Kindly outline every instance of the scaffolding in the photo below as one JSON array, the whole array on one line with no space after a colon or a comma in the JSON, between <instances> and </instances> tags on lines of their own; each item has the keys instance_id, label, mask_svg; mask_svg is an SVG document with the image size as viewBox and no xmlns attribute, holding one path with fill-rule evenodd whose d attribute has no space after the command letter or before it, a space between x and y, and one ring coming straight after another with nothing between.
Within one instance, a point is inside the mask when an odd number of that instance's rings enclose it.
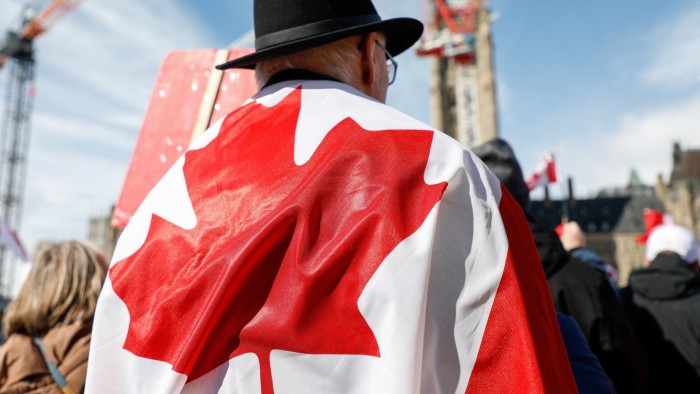
<instances>
[{"instance_id":1,"label":"scaffolding","mask_svg":"<svg viewBox=\"0 0 700 394\"><path fill-rule=\"evenodd\" d=\"M17 232L20 228L27 175L27 162L31 133L31 116L33 109L35 72L34 39L44 33L59 20L64 17L80 4L83 0L55 0L35 17L34 8L26 7L22 16L21 28L17 32L13 31L8 32L4 41L0 46L0 68L9 68L5 105L4 119L0 131L0 219L9 231ZM14 257L8 249L0 244L0 294L8 295L13 285L14 271Z\"/></svg>"},{"instance_id":2,"label":"scaffolding","mask_svg":"<svg viewBox=\"0 0 700 394\"><path fill-rule=\"evenodd\" d=\"M469 147L497 137L498 131L492 58L492 49L489 13L480 0L430 0L429 5L431 14L424 37L420 41L416 50L417 55L431 57L432 78L431 83L431 108L433 125Z\"/></svg>"},{"instance_id":3,"label":"scaffolding","mask_svg":"<svg viewBox=\"0 0 700 394\"><path fill-rule=\"evenodd\" d=\"M26 167L29 148L31 127L30 123L34 96L35 63L32 39L23 38L16 33L10 32L7 36L6 43L3 50L10 55L10 60L7 64L8 71L8 83L6 88L4 120L0 132L0 217L10 229L18 229L21 225L22 206L26 180ZM4 247L0 246L0 293L8 294L11 284L11 280L14 276L11 252Z\"/></svg>"}]
</instances>

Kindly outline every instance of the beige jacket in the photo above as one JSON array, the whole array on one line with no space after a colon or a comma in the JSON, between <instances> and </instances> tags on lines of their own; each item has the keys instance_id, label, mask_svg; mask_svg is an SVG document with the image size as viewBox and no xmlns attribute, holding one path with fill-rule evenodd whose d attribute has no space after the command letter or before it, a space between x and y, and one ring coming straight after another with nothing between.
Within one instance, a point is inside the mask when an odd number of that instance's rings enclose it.
<instances>
[{"instance_id":1,"label":"beige jacket","mask_svg":"<svg viewBox=\"0 0 700 394\"><path fill-rule=\"evenodd\" d=\"M30 336L18 334L11 334L0 350L0 394L31 393L53 393L60 394L61 391L52 377L40 352ZM92 324L88 323L54 328L42 338L47 353L71 387L78 393L84 392L88 355L91 336Z\"/></svg>"}]
</instances>

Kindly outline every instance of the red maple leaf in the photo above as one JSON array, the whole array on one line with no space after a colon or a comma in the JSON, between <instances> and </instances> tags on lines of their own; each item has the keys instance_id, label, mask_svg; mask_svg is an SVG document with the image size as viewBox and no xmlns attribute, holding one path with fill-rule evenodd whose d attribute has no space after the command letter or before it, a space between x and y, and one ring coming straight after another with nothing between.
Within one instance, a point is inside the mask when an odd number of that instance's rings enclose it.
<instances>
[{"instance_id":1,"label":"red maple leaf","mask_svg":"<svg viewBox=\"0 0 700 394\"><path fill-rule=\"evenodd\" d=\"M433 136L432 132L411 130L368 132L348 117L331 130L308 162L298 167L293 158L296 125L301 106L301 89L297 89L272 109L253 103L228 115L219 134L207 147L186 153L184 172L189 194L197 219L197 227L187 231L154 215L146 241L139 251L109 270L115 293L125 302L131 316L124 348L138 356L170 363L175 371L186 375L191 382L240 354L253 353L259 358L263 392L273 392L269 355L275 349L306 354L348 354L380 356L376 338L356 305L363 289L385 257L403 240L416 231L443 194L447 184L426 185L423 178Z\"/></svg>"}]
</instances>

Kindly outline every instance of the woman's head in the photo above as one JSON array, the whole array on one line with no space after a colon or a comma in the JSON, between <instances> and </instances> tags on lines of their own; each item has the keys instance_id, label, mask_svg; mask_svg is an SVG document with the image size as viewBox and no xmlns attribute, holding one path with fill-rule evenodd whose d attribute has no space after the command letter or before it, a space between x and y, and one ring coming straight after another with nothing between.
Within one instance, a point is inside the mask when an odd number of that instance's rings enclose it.
<instances>
[{"instance_id":1,"label":"woman's head","mask_svg":"<svg viewBox=\"0 0 700 394\"><path fill-rule=\"evenodd\" d=\"M33 265L27 279L15 300L8 306L3 319L3 326L8 336L14 332L28 335L42 335L56 326L88 321L93 318L97 300L107 271L107 260L104 254L92 244L84 241L73 240L62 242L47 242L39 245L34 257Z\"/></svg>"}]
</instances>

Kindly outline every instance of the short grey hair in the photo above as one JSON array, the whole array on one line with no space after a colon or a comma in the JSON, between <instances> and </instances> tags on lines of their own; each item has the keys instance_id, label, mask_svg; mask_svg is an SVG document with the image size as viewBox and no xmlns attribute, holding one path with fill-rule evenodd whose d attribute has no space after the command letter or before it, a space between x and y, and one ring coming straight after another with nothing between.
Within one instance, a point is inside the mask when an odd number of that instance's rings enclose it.
<instances>
[{"instance_id":1,"label":"short grey hair","mask_svg":"<svg viewBox=\"0 0 700 394\"><path fill-rule=\"evenodd\" d=\"M356 79L357 67L357 59L361 54L357 47L357 35L333 42L332 43L257 63L256 68L256 79L259 87L264 86L272 76L281 71L288 69L302 69L322 73L346 83L350 84Z\"/></svg>"}]
</instances>

